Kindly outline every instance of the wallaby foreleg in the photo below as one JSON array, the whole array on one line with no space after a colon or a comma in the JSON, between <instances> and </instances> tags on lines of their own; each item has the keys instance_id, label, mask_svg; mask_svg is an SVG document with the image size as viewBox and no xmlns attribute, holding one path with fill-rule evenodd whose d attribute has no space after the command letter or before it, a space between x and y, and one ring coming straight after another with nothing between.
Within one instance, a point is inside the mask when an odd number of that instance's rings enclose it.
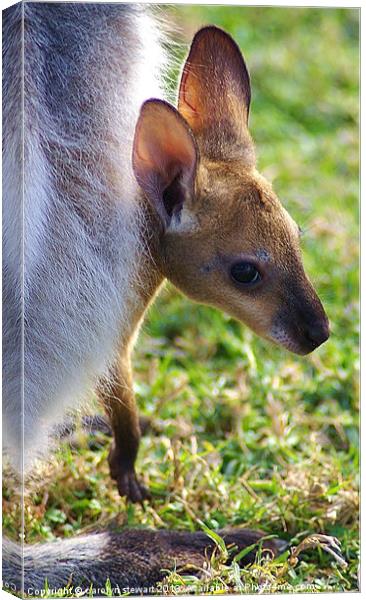
<instances>
[{"instance_id":1,"label":"wallaby foreleg","mask_svg":"<svg viewBox=\"0 0 366 600\"><path fill-rule=\"evenodd\" d=\"M149 497L148 490L138 481L135 471L135 464L141 435L139 419L133 391L132 373L130 357L128 353L122 352L114 367L111 380L107 384L100 387L99 394L105 406L113 432L113 440L108 458L109 462L111 477L117 481L118 489L121 496L125 496L133 502L139 502Z\"/></svg>"}]
</instances>

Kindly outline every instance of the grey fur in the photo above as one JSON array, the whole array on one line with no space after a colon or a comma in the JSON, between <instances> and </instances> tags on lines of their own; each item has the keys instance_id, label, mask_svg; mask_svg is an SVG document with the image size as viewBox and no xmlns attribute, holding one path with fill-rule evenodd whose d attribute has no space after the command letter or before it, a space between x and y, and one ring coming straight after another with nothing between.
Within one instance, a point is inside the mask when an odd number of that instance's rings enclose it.
<instances>
[{"instance_id":1,"label":"grey fur","mask_svg":"<svg viewBox=\"0 0 366 600\"><path fill-rule=\"evenodd\" d=\"M159 78L162 54L156 32L146 11L137 5L62 4L26 3L6 11L4 19L4 123L5 175L4 198L4 302L6 319L4 363L5 377L4 399L5 445L14 466L21 464L22 418L24 413L24 455L28 466L46 446L50 426L61 418L67 409L83 402L114 358L118 336L128 324L129 306L136 301L136 291L131 284L141 250L142 219L136 199L138 192L131 166L131 154L134 129L141 103L147 98L160 95ZM17 122L22 101L21 60L21 37L24 18L24 149L21 123ZM24 347L24 406L20 381L23 343ZM21 172L21 158L24 150L24 181Z\"/></svg>"},{"instance_id":2,"label":"grey fur","mask_svg":"<svg viewBox=\"0 0 366 600\"><path fill-rule=\"evenodd\" d=\"M119 533L109 531L80 536L55 542L38 544L26 547L24 551L24 593L34 596L40 596L47 580L48 587L55 593L69 584L72 592L78 587L84 590L89 589L92 584L99 596L103 594L108 578L115 596L128 592L132 595L156 594L162 591L157 584L162 581L166 574L164 570L178 569L197 573L217 546L204 532L153 531L149 530L124 530ZM21 582L19 577L20 549L18 545L7 540L3 548L3 577L5 588L13 591L21 589ZM245 547L257 543L264 534L262 532L243 529L233 529L219 532L225 541L227 547L232 549L232 556ZM283 540L273 540L263 541L263 549L267 549L274 555L284 551L287 545ZM254 561L257 546L242 559L246 563Z\"/></svg>"}]
</instances>

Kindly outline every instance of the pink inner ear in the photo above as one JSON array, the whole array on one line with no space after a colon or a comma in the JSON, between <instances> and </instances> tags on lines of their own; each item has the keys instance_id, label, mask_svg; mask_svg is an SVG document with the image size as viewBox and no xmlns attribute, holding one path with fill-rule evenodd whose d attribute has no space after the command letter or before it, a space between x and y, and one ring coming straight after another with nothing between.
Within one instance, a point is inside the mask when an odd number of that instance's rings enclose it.
<instances>
[{"instance_id":1,"label":"pink inner ear","mask_svg":"<svg viewBox=\"0 0 366 600\"><path fill-rule=\"evenodd\" d=\"M185 69L182 75L180 86L179 95L179 102L184 102L187 107L194 113L198 112L197 111L197 107L195 101L198 99L194 97L194 90L193 86L188 85L187 81L190 74L188 70Z\"/></svg>"},{"instance_id":2,"label":"pink inner ear","mask_svg":"<svg viewBox=\"0 0 366 600\"><path fill-rule=\"evenodd\" d=\"M245 137L245 130L247 125L250 101L250 83L248 71L238 46L225 32L214 27L206 27L197 33L192 43L191 49L183 70L179 93L179 110L196 134L221 127L223 137L226 129L220 126L225 122L225 127L236 133L238 138Z\"/></svg>"},{"instance_id":3,"label":"pink inner ear","mask_svg":"<svg viewBox=\"0 0 366 600\"><path fill-rule=\"evenodd\" d=\"M171 171L183 170L188 169L190 172L194 167L196 159L196 155L195 148L189 133L181 122L174 115L166 114L153 114L140 122L136 134L136 138L135 151L137 160L142 160L144 163L144 170L149 169L159 173L165 184L173 176Z\"/></svg>"},{"instance_id":4,"label":"pink inner ear","mask_svg":"<svg viewBox=\"0 0 366 600\"><path fill-rule=\"evenodd\" d=\"M163 101L151 100L143 105L136 128L133 153L133 166L136 179L147 196L157 208L161 215L164 210L162 192L174 181L178 174L181 174L181 185L193 187L194 176L197 158L196 147L193 137L187 125L179 113L171 106Z\"/></svg>"},{"instance_id":5,"label":"pink inner ear","mask_svg":"<svg viewBox=\"0 0 366 600\"><path fill-rule=\"evenodd\" d=\"M185 118L186 118L193 130L199 129L202 122L202 113L200 114L199 96L195 92L195 88L190 83L190 78L193 77L193 74L185 70L182 75L179 94L179 109Z\"/></svg>"}]
</instances>

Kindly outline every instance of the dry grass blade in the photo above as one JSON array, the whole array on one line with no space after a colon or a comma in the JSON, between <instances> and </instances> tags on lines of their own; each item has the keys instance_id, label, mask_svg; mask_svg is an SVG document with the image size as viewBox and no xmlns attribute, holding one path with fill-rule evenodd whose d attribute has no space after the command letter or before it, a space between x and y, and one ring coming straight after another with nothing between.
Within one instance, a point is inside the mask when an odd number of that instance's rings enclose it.
<instances>
[{"instance_id":1,"label":"dry grass blade","mask_svg":"<svg viewBox=\"0 0 366 600\"><path fill-rule=\"evenodd\" d=\"M297 546L291 548L291 553L289 559L289 565L294 566L297 564L300 553L307 550L320 547L323 550L331 555L342 568L344 568L348 566L342 555L342 551L341 546L337 538L321 534L313 534L308 536Z\"/></svg>"}]
</instances>

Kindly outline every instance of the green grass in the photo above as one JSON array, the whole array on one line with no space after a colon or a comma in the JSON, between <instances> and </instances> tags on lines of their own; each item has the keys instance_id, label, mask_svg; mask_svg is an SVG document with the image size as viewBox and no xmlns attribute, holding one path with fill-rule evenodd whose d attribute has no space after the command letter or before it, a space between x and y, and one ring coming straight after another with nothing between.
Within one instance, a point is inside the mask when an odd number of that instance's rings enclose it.
<instances>
[{"instance_id":1,"label":"green grass","mask_svg":"<svg viewBox=\"0 0 366 600\"><path fill-rule=\"evenodd\" d=\"M296 565L286 554L277 562L259 562L245 569L224 566L219 554L200 581L218 583L226 590L255 591L260 583L275 591L300 590L302 585L314 591L357 590L358 532L358 241L359 144L358 131L358 11L347 9L301 9L180 6L168 9L187 39L201 24L214 23L227 29L240 44L251 72L253 95L250 125L258 150L258 168L269 178L286 208L304 229L303 248L305 264L330 316L332 335L328 342L309 357L300 358L262 341L244 327L215 310L192 304L167 285L147 318L135 352L136 392L141 412L152 417L161 433L143 438L137 467L155 497L145 508L124 505L109 478L106 459L108 446L92 452L84 442L78 452L65 447L28 489L26 516L27 541L73 535L91 525L102 525L116 515L124 525L198 530L200 519L210 530L229 525L256 527L289 540L293 546L312 533L332 534L340 540L347 567L342 567L320 548L304 551ZM198 580L171 573L167 581L196 585ZM5 502L5 525L11 532L15 510Z\"/></svg>"}]
</instances>

